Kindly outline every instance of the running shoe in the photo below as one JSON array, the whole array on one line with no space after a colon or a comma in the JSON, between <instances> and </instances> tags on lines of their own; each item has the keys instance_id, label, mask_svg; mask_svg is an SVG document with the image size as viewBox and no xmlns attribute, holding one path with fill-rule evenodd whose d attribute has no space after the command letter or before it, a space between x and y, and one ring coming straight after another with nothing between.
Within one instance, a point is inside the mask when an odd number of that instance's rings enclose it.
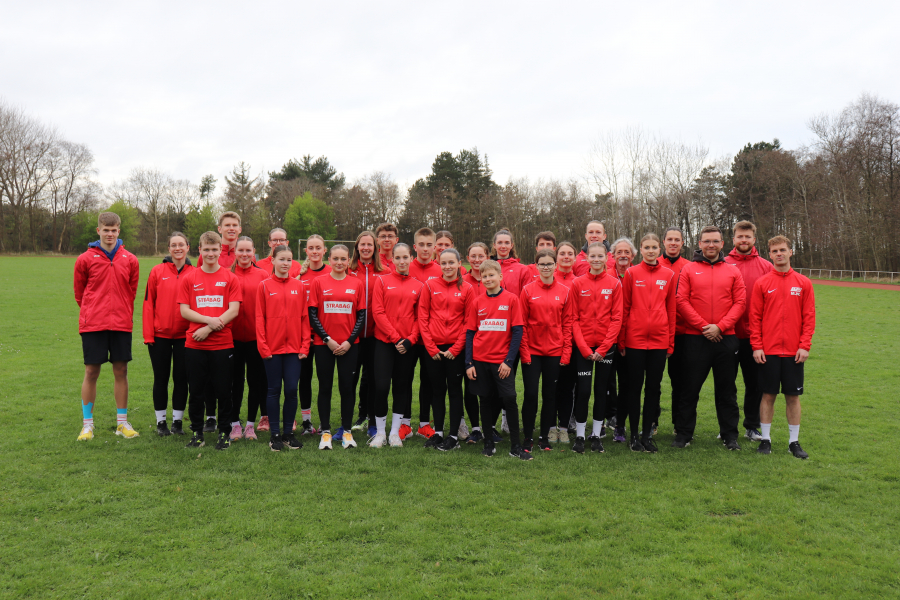
<instances>
[{"instance_id":1,"label":"running shoe","mask_svg":"<svg viewBox=\"0 0 900 600\"><path fill-rule=\"evenodd\" d=\"M183 424L182 420L173 420L173 424L170 432L174 435L185 435L183 428Z\"/></svg>"},{"instance_id":2,"label":"running shoe","mask_svg":"<svg viewBox=\"0 0 900 600\"><path fill-rule=\"evenodd\" d=\"M591 446L591 451L593 452L604 453L605 451L603 444L600 438L595 436L590 436Z\"/></svg>"},{"instance_id":3,"label":"running shoe","mask_svg":"<svg viewBox=\"0 0 900 600\"><path fill-rule=\"evenodd\" d=\"M409 425L405 424L401 424L398 435L401 440L405 440L412 435L412 429Z\"/></svg>"},{"instance_id":4,"label":"running shoe","mask_svg":"<svg viewBox=\"0 0 900 600\"><path fill-rule=\"evenodd\" d=\"M139 434L132 426L128 421L124 421L117 424L116 435L124 437L127 439L131 439L139 436Z\"/></svg>"},{"instance_id":5,"label":"running shoe","mask_svg":"<svg viewBox=\"0 0 900 600\"><path fill-rule=\"evenodd\" d=\"M493 457L496 451L495 444L491 439L484 439L484 446L482 451L482 455L486 457Z\"/></svg>"},{"instance_id":6,"label":"running shoe","mask_svg":"<svg viewBox=\"0 0 900 600\"><path fill-rule=\"evenodd\" d=\"M424 438L429 439L435 435L435 431L429 423L424 426L422 426L416 431L416 435L420 436Z\"/></svg>"},{"instance_id":7,"label":"running shoe","mask_svg":"<svg viewBox=\"0 0 900 600\"><path fill-rule=\"evenodd\" d=\"M87 441L92 440L94 436L93 431L94 427L90 424L83 426L81 432L77 438L77 441Z\"/></svg>"},{"instance_id":8,"label":"running shoe","mask_svg":"<svg viewBox=\"0 0 900 600\"><path fill-rule=\"evenodd\" d=\"M551 442L559 442L559 436L560 430L555 427L551 427L548 433L547 439Z\"/></svg>"},{"instance_id":9,"label":"running shoe","mask_svg":"<svg viewBox=\"0 0 900 600\"><path fill-rule=\"evenodd\" d=\"M215 448L217 450L227 450L230 446L230 437L228 433L220 432Z\"/></svg>"},{"instance_id":10,"label":"running shoe","mask_svg":"<svg viewBox=\"0 0 900 600\"><path fill-rule=\"evenodd\" d=\"M658 453L658 448L654 441L652 437L648 437L642 440L642 444L644 447L645 452L652 453Z\"/></svg>"},{"instance_id":11,"label":"running shoe","mask_svg":"<svg viewBox=\"0 0 900 600\"><path fill-rule=\"evenodd\" d=\"M338 440L342 439L344 432L345 431L343 427L339 427L335 432L333 435L333 438Z\"/></svg>"},{"instance_id":12,"label":"running shoe","mask_svg":"<svg viewBox=\"0 0 900 600\"><path fill-rule=\"evenodd\" d=\"M205 444L204 436L202 432L194 432L192 437L190 441L186 445L187 448L199 448L204 446Z\"/></svg>"},{"instance_id":13,"label":"running shoe","mask_svg":"<svg viewBox=\"0 0 900 600\"><path fill-rule=\"evenodd\" d=\"M303 421L300 431L301 431L301 435L314 435L320 432L312 425L311 421Z\"/></svg>"},{"instance_id":14,"label":"running shoe","mask_svg":"<svg viewBox=\"0 0 900 600\"><path fill-rule=\"evenodd\" d=\"M617 426L617 418L618 417L614 416L608 420L607 425L609 427L615 430Z\"/></svg>"},{"instance_id":15,"label":"running shoe","mask_svg":"<svg viewBox=\"0 0 900 600\"><path fill-rule=\"evenodd\" d=\"M342 435L342 445L344 449L356 448L357 445L354 439L351 431L345 431Z\"/></svg>"},{"instance_id":16,"label":"running shoe","mask_svg":"<svg viewBox=\"0 0 900 600\"><path fill-rule=\"evenodd\" d=\"M299 440L298 440L293 432L284 435L282 439L286 448L292 450L298 450L303 447L303 443Z\"/></svg>"},{"instance_id":17,"label":"running shoe","mask_svg":"<svg viewBox=\"0 0 900 600\"><path fill-rule=\"evenodd\" d=\"M459 426L458 431L458 439L462 439L464 440L468 438L470 434L469 430L465 421L465 419L462 419Z\"/></svg>"},{"instance_id":18,"label":"running shoe","mask_svg":"<svg viewBox=\"0 0 900 600\"><path fill-rule=\"evenodd\" d=\"M271 451L278 452L284 450L285 446L282 437L279 433L273 433L270 437L269 447Z\"/></svg>"},{"instance_id":19,"label":"running shoe","mask_svg":"<svg viewBox=\"0 0 900 600\"><path fill-rule=\"evenodd\" d=\"M757 449L757 453L765 455L771 454L771 440L767 440L763 439Z\"/></svg>"},{"instance_id":20,"label":"running shoe","mask_svg":"<svg viewBox=\"0 0 900 600\"><path fill-rule=\"evenodd\" d=\"M389 439L390 447L403 447L403 441L399 434L392 434Z\"/></svg>"},{"instance_id":21,"label":"running shoe","mask_svg":"<svg viewBox=\"0 0 900 600\"><path fill-rule=\"evenodd\" d=\"M637 435L633 435L631 440L630 449L634 452L644 452L645 450L644 446L641 443Z\"/></svg>"},{"instance_id":22,"label":"running shoe","mask_svg":"<svg viewBox=\"0 0 900 600\"><path fill-rule=\"evenodd\" d=\"M607 427L605 423L601 425L601 428L600 433L598 437L601 439L605 438L607 434Z\"/></svg>"},{"instance_id":23,"label":"running shoe","mask_svg":"<svg viewBox=\"0 0 900 600\"><path fill-rule=\"evenodd\" d=\"M504 441L504 439L495 427L493 429L492 427L493 435L493 440L496 444L497 443Z\"/></svg>"},{"instance_id":24,"label":"running shoe","mask_svg":"<svg viewBox=\"0 0 900 600\"><path fill-rule=\"evenodd\" d=\"M319 445L319 450L332 450L332 437L331 433L327 432L322 432L321 439Z\"/></svg>"},{"instance_id":25,"label":"running shoe","mask_svg":"<svg viewBox=\"0 0 900 600\"><path fill-rule=\"evenodd\" d=\"M386 441L386 436L382 433L377 433L377 430L376 433L367 444L373 448L381 448L385 445Z\"/></svg>"},{"instance_id":26,"label":"running shoe","mask_svg":"<svg viewBox=\"0 0 900 600\"><path fill-rule=\"evenodd\" d=\"M789 445L789 450L794 457L800 459L806 460L809 455L802 448L798 442L791 442Z\"/></svg>"},{"instance_id":27,"label":"running shoe","mask_svg":"<svg viewBox=\"0 0 900 600\"><path fill-rule=\"evenodd\" d=\"M543 451L551 451L552 447L547 439L548 438L541 437L538 441L538 448Z\"/></svg>"},{"instance_id":28,"label":"running shoe","mask_svg":"<svg viewBox=\"0 0 900 600\"><path fill-rule=\"evenodd\" d=\"M528 461L533 460L532 454L524 450L521 445L513 445L510 450L509 453L510 456L524 461Z\"/></svg>"},{"instance_id":29,"label":"running shoe","mask_svg":"<svg viewBox=\"0 0 900 600\"><path fill-rule=\"evenodd\" d=\"M738 443L736 439L732 440L727 440L723 441L723 444L726 449L731 451L742 450Z\"/></svg>"},{"instance_id":30,"label":"running shoe","mask_svg":"<svg viewBox=\"0 0 900 600\"><path fill-rule=\"evenodd\" d=\"M261 416L257 430L261 432L270 431L269 418L266 416Z\"/></svg>"},{"instance_id":31,"label":"running shoe","mask_svg":"<svg viewBox=\"0 0 900 600\"><path fill-rule=\"evenodd\" d=\"M483 440L484 438L483 434L481 430L473 430L470 434L466 441L469 444L474 444Z\"/></svg>"},{"instance_id":32,"label":"running shoe","mask_svg":"<svg viewBox=\"0 0 900 600\"><path fill-rule=\"evenodd\" d=\"M243 437L244 433L242 428L239 422L235 425L231 429L230 438L233 440L237 440Z\"/></svg>"},{"instance_id":33,"label":"running shoe","mask_svg":"<svg viewBox=\"0 0 900 600\"><path fill-rule=\"evenodd\" d=\"M502 413L501 426L501 431L504 433L510 433L506 413L504 412Z\"/></svg>"},{"instance_id":34,"label":"running shoe","mask_svg":"<svg viewBox=\"0 0 900 600\"><path fill-rule=\"evenodd\" d=\"M614 438L614 442L619 443L626 443L625 428L623 427L616 427L614 431L615 431Z\"/></svg>"},{"instance_id":35,"label":"running shoe","mask_svg":"<svg viewBox=\"0 0 900 600\"><path fill-rule=\"evenodd\" d=\"M575 441L572 447L573 451L580 454L584 454L585 450L585 441L584 437L576 437Z\"/></svg>"},{"instance_id":36,"label":"running shoe","mask_svg":"<svg viewBox=\"0 0 900 600\"><path fill-rule=\"evenodd\" d=\"M361 417L352 425L352 430L356 431L358 430L362 430L366 428L367 417Z\"/></svg>"},{"instance_id":37,"label":"running shoe","mask_svg":"<svg viewBox=\"0 0 900 600\"><path fill-rule=\"evenodd\" d=\"M677 448L685 448L691 444L691 439L681 435L677 435L672 443L672 447Z\"/></svg>"},{"instance_id":38,"label":"running shoe","mask_svg":"<svg viewBox=\"0 0 900 600\"><path fill-rule=\"evenodd\" d=\"M533 446L533 439L531 438L525 438L523 442L523 449L527 452L532 452Z\"/></svg>"},{"instance_id":39,"label":"running shoe","mask_svg":"<svg viewBox=\"0 0 900 600\"><path fill-rule=\"evenodd\" d=\"M368 437L372 438L373 437L377 435L377 426L373 425L369 425L367 431Z\"/></svg>"},{"instance_id":40,"label":"running shoe","mask_svg":"<svg viewBox=\"0 0 900 600\"><path fill-rule=\"evenodd\" d=\"M156 431L159 437L163 437L168 436L172 434L168 428L166 420L162 420L157 423Z\"/></svg>"},{"instance_id":41,"label":"running shoe","mask_svg":"<svg viewBox=\"0 0 900 600\"><path fill-rule=\"evenodd\" d=\"M745 430L745 437L752 441L762 441L762 436L761 432L754 428Z\"/></svg>"},{"instance_id":42,"label":"running shoe","mask_svg":"<svg viewBox=\"0 0 900 600\"><path fill-rule=\"evenodd\" d=\"M437 448L443 441L442 436L436 433L429 438L424 444L424 448Z\"/></svg>"},{"instance_id":43,"label":"running shoe","mask_svg":"<svg viewBox=\"0 0 900 600\"><path fill-rule=\"evenodd\" d=\"M651 429L650 437L652 437L656 435L658 431L658 424L654 422Z\"/></svg>"},{"instance_id":44,"label":"running shoe","mask_svg":"<svg viewBox=\"0 0 900 600\"><path fill-rule=\"evenodd\" d=\"M203 429L203 433L210 432L215 432L217 429L217 423L215 417L209 417L205 422Z\"/></svg>"},{"instance_id":45,"label":"running shoe","mask_svg":"<svg viewBox=\"0 0 900 600\"><path fill-rule=\"evenodd\" d=\"M258 439L253 423L247 425L244 429L244 438L248 440L256 440Z\"/></svg>"},{"instance_id":46,"label":"running shoe","mask_svg":"<svg viewBox=\"0 0 900 600\"><path fill-rule=\"evenodd\" d=\"M453 436L448 436L441 444L437 446L437 449L441 451L449 451L457 449L461 446L460 445L457 439L452 437Z\"/></svg>"},{"instance_id":47,"label":"running shoe","mask_svg":"<svg viewBox=\"0 0 900 600\"><path fill-rule=\"evenodd\" d=\"M566 444L570 443L569 431L562 429L558 429L558 442Z\"/></svg>"}]
</instances>

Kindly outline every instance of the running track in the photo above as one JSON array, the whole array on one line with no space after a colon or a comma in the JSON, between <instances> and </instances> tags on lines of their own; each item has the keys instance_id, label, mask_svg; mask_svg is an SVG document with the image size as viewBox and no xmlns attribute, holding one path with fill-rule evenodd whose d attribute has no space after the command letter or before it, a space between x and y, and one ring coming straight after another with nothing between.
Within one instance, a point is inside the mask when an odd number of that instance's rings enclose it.
<instances>
[{"instance_id":1,"label":"running track","mask_svg":"<svg viewBox=\"0 0 900 600\"><path fill-rule=\"evenodd\" d=\"M823 285L858 288L869 289L877 289L900 290L900 285L882 284L859 282L849 282L829 280L811 279L812 283L818 285Z\"/></svg>"}]
</instances>

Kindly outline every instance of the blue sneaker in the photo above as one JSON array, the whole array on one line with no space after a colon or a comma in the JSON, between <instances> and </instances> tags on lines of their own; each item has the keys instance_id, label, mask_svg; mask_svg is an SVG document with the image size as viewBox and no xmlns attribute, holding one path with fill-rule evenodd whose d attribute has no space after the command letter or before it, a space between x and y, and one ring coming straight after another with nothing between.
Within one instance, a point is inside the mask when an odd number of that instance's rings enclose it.
<instances>
[{"instance_id":1,"label":"blue sneaker","mask_svg":"<svg viewBox=\"0 0 900 600\"><path fill-rule=\"evenodd\" d=\"M376 435L377 435L377 427L374 425L370 425L367 432L369 437L372 438Z\"/></svg>"},{"instance_id":2,"label":"blue sneaker","mask_svg":"<svg viewBox=\"0 0 900 600\"><path fill-rule=\"evenodd\" d=\"M332 435L333 439L340 440L342 439L344 431L344 427L339 427Z\"/></svg>"},{"instance_id":3,"label":"blue sneaker","mask_svg":"<svg viewBox=\"0 0 900 600\"><path fill-rule=\"evenodd\" d=\"M495 443L502 442L504 439L500 434L494 426L493 431L493 440Z\"/></svg>"},{"instance_id":4,"label":"blue sneaker","mask_svg":"<svg viewBox=\"0 0 900 600\"><path fill-rule=\"evenodd\" d=\"M481 430L473 430L470 435L466 440L468 444L474 444L483 441L484 437Z\"/></svg>"}]
</instances>

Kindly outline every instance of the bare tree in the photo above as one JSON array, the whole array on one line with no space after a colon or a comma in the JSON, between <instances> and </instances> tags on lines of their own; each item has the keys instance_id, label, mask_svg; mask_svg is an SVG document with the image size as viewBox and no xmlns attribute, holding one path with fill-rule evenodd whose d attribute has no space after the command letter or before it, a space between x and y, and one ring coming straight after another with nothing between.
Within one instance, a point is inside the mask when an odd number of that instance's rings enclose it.
<instances>
[{"instance_id":1,"label":"bare tree","mask_svg":"<svg viewBox=\"0 0 900 600\"><path fill-rule=\"evenodd\" d=\"M382 171L375 171L359 180L358 185L368 193L370 210L374 221L378 224L387 222L396 223L403 208L403 204L399 185L389 174Z\"/></svg>"}]
</instances>

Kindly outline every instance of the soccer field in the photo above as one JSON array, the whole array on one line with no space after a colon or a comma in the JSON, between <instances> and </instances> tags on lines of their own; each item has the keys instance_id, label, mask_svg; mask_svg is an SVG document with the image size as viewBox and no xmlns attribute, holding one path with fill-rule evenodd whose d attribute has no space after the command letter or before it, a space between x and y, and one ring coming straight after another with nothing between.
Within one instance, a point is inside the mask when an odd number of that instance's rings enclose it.
<instances>
[{"instance_id":1,"label":"soccer field","mask_svg":"<svg viewBox=\"0 0 900 600\"><path fill-rule=\"evenodd\" d=\"M129 419L142 435L133 441L116 437L111 368L104 366L94 413L98 432L91 443L78 443L82 357L72 282L73 258L0 258L0 386L6 434L0 436L0 565L0 597L397 598L556 598L636 596L666 598L872 598L900 596L900 454L893 443L900 424L900 294L894 291L817 286L817 329L807 370L801 440L811 459L802 462L788 454L783 400L777 403L771 457L756 455L755 444L741 438L743 452L729 453L717 442L711 378L703 392L696 440L687 450L672 450L666 377L658 455L636 454L606 438L606 454L538 453L530 463L506 457L507 442L491 460L480 455L480 444L449 453L423 450L421 437L401 448L369 449L357 431L358 449L320 452L308 437L302 451L270 453L264 432L259 442L238 441L226 452L185 450L186 437L156 437L150 362L139 333L134 336L130 381ZM140 332L140 306L147 274L158 259L142 259L134 331Z\"/></svg>"}]
</instances>

